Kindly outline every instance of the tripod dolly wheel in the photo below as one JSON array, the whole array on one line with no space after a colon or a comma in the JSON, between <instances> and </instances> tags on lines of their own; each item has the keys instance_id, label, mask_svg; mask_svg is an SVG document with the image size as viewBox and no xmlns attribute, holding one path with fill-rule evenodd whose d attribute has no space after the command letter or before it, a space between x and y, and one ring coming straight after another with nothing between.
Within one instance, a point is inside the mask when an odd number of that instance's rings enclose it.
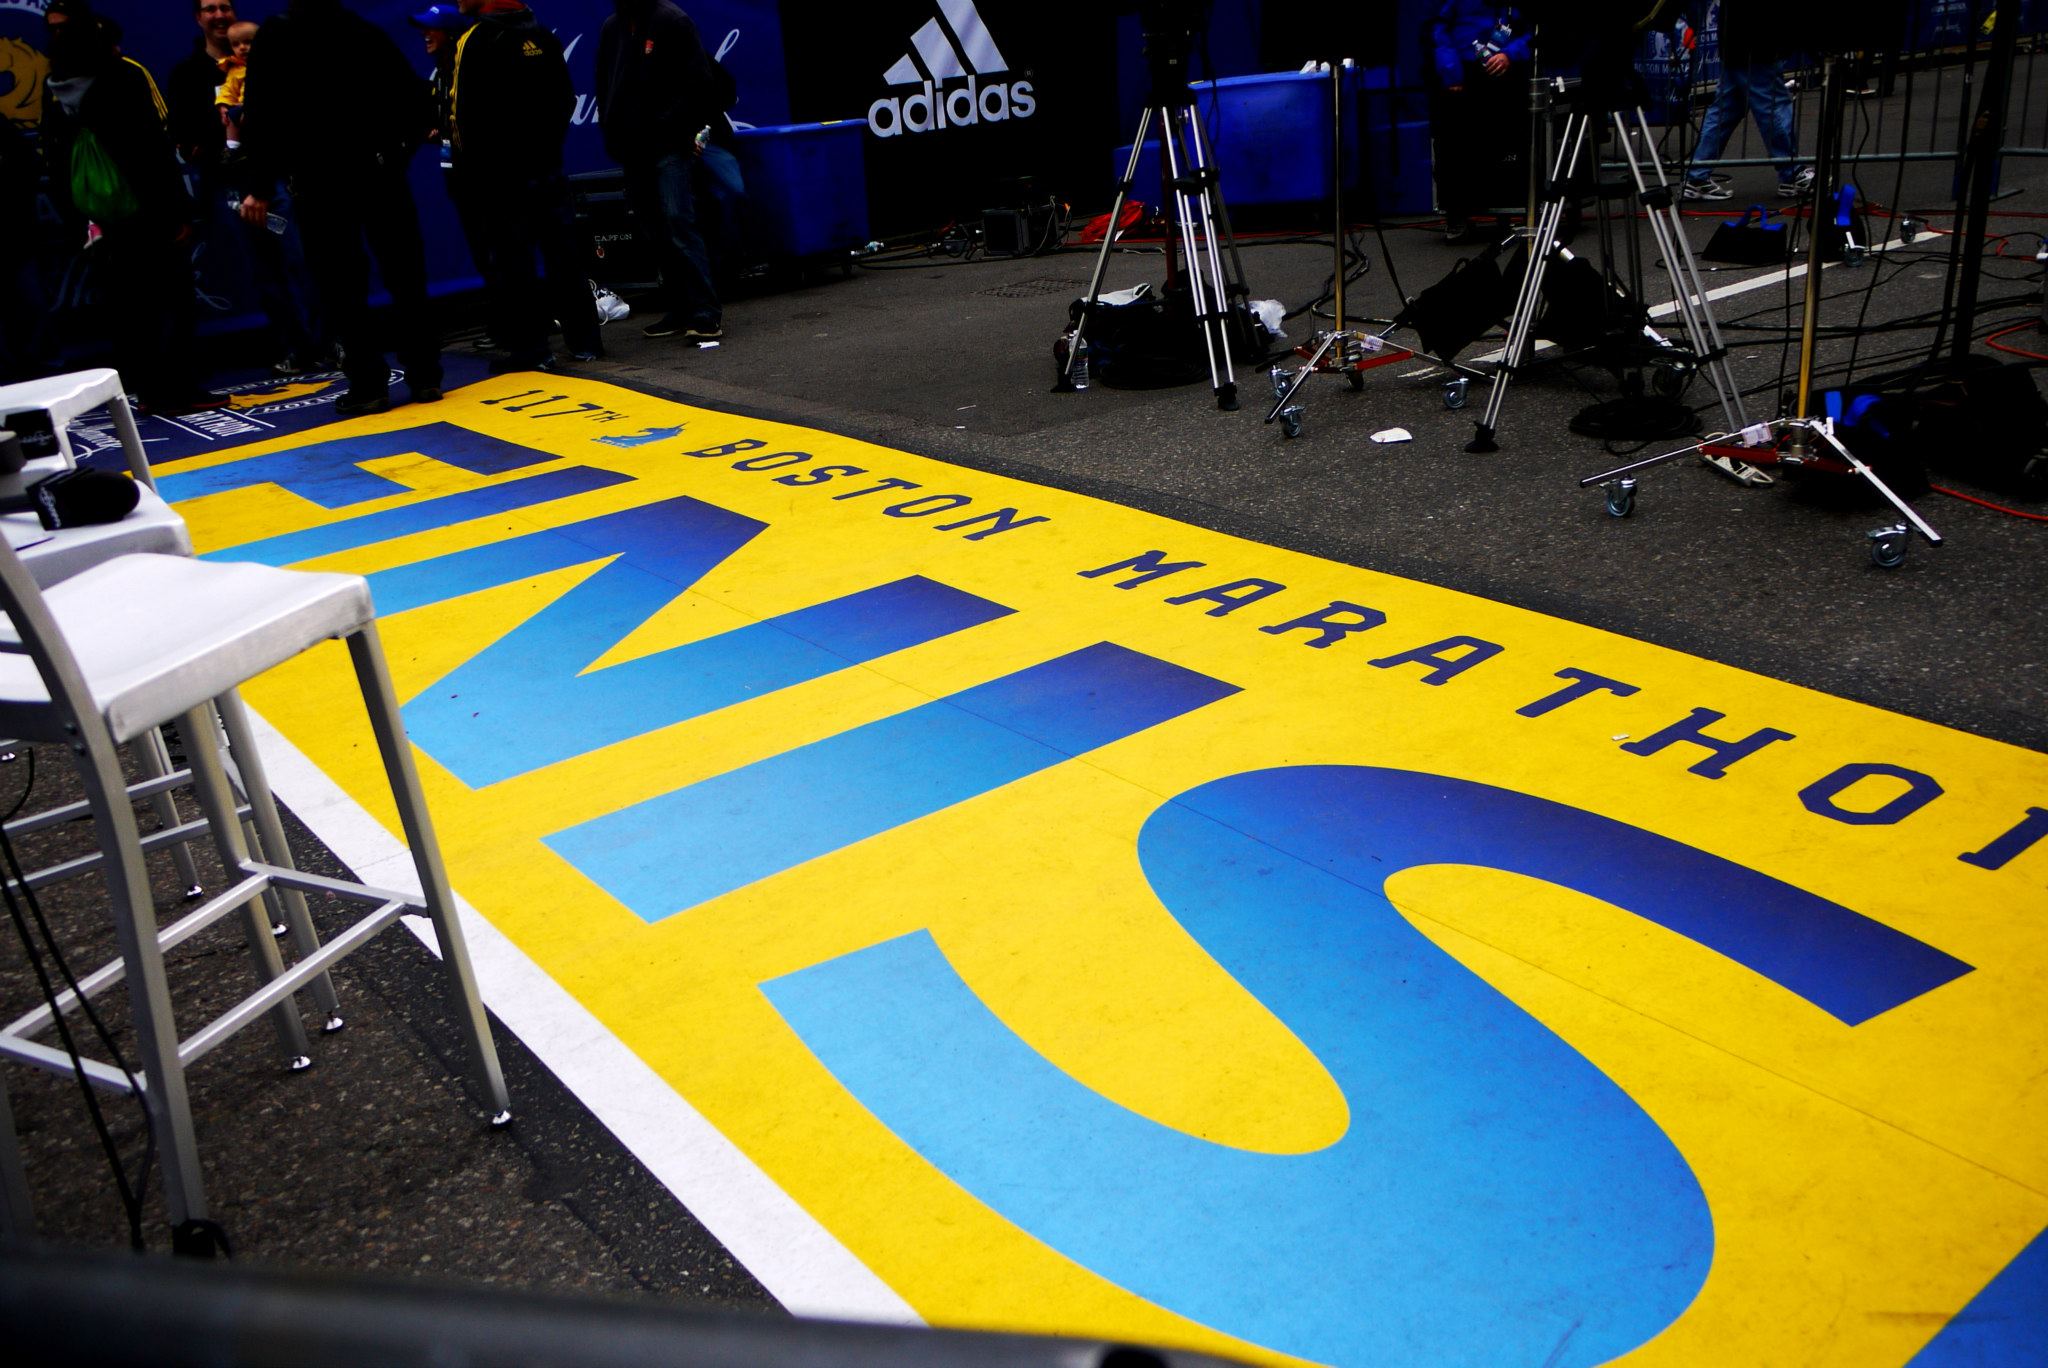
<instances>
[{"instance_id":1,"label":"tripod dolly wheel","mask_svg":"<svg viewBox=\"0 0 2048 1368\"><path fill-rule=\"evenodd\" d=\"M1442 389L1442 397L1445 408L1454 411L1464 408L1468 400L1469 388L1469 377L1460 377L1446 382Z\"/></svg>"},{"instance_id":2,"label":"tripod dolly wheel","mask_svg":"<svg viewBox=\"0 0 2048 1368\"><path fill-rule=\"evenodd\" d=\"M1904 563L1907 547L1908 529L1901 524L1874 530L1868 533L1869 553L1872 563L1881 569L1895 569Z\"/></svg>"},{"instance_id":3,"label":"tripod dolly wheel","mask_svg":"<svg viewBox=\"0 0 2048 1368\"><path fill-rule=\"evenodd\" d=\"M1676 399L1685 391L1687 377L1682 367L1667 364L1654 367L1650 374L1650 388L1656 396L1666 399Z\"/></svg>"},{"instance_id":4,"label":"tripod dolly wheel","mask_svg":"<svg viewBox=\"0 0 2048 1368\"><path fill-rule=\"evenodd\" d=\"M1365 378L1360 370L1352 369L1346 372L1347 383L1354 392L1362 392L1365 387Z\"/></svg>"},{"instance_id":5,"label":"tripod dolly wheel","mask_svg":"<svg viewBox=\"0 0 2048 1368\"><path fill-rule=\"evenodd\" d=\"M1279 418L1284 438L1291 439L1299 437L1303 430L1303 410L1298 406L1289 406L1280 413Z\"/></svg>"},{"instance_id":6,"label":"tripod dolly wheel","mask_svg":"<svg viewBox=\"0 0 2048 1368\"><path fill-rule=\"evenodd\" d=\"M1616 519L1629 517L1634 508L1637 481L1629 476L1610 482L1604 486L1606 498L1606 512Z\"/></svg>"}]
</instances>

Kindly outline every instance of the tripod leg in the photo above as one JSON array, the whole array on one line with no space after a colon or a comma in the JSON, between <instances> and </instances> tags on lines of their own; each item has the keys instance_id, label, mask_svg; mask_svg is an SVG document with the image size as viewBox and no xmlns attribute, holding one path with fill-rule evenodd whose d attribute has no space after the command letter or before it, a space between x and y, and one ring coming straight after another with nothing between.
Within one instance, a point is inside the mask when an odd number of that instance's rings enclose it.
<instances>
[{"instance_id":1,"label":"tripod leg","mask_svg":"<svg viewBox=\"0 0 2048 1368\"><path fill-rule=\"evenodd\" d=\"M1074 340L1060 378L1061 387L1072 389L1069 379L1075 357L1079 355L1089 319L1098 303L1108 261L1117 233L1122 209L1129 198L1153 113L1149 106L1141 114L1124 175L1119 183L1080 316L1076 323Z\"/></svg>"},{"instance_id":2,"label":"tripod leg","mask_svg":"<svg viewBox=\"0 0 2048 1368\"><path fill-rule=\"evenodd\" d=\"M1211 315L1222 372L1222 383L1217 390L1219 407L1229 412L1239 408L1229 338L1230 304L1217 237L1217 222L1222 202L1216 171L1207 156L1203 141L1200 116L1191 104L1186 111L1190 168L1198 184L1195 201L1200 213L1201 238L1209 280Z\"/></svg>"},{"instance_id":3,"label":"tripod leg","mask_svg":"<svg viewBox=\"0 0 2048 1368\"><path fill-rule=\"evenodd\" d=\"M1541 296L1544 273L1553 252L1569 192L1568 184L1575 171L1590 122L1590 115L1574 114L1569 117L1560 156L1551 179L1551 196L1543 204L1535 237L1531 240L1527 265L1510 324L1501 363L1494 373L1487 407L1466 450L1475 454L1499 450L1494 438L1512 372L1523 363Z\"/></svg>"},{"instance_id":4,"label":"tripod leg","mask_svg":"<svg viewBox=\"0 0 2048 1368\"><path fill-rule=\"evenodd\" d=\"M1639 107L1632 127L1619 110L1614 112L1613 123L1618 143L1627 162L1641 202L1645 205L1652 232L1672 278L1675 304L1691 346L1715 390L1729 431L1740 434L1749 424L1704 287L1671 186L1658 157L1646 117ZM1729 456L1701 452L1704 462L1743 484L1754 487L1773 484L1772 478L1751 464Z\"/></svg>"},{"instance_id":5,"label":"tripod leg","mask_svg":"<svg viewBox=\"0 0 2048 1368\"><path fill-rule=\"evenodd\" d=\"M1224 381L1216 351L1216 337L1208 325L1209 306L1207 298L1209 286L1199 253L1195 231L1194 208L1190 201L1184 155L1180 146L1181 132L1171 111L1167 111L1163 124L1162 143L1174 196L1176 226L1187 267L1185 278L1192 307L1202 334L1214 391L1221 402Z\"/></svg>"},{"instance_id":6,"label":"tripod leg","mask_svg":"<svg viewBox=\"0 0 2048 1368\"><path fill-rule=\"evenodd\" d=\"M1648 206L1650 221L1673 280L1676 305L1719 397L1728 429L1737 433L1749 426L1746 412L1727 361L1724 342L1708 300L1704 282L1685 232L1677 201L1655 149L1646 116L1639 107L1634 112L1635 126L1629 127L1618 112L1615 117L1617 134L1641 197ZM1640 162L1634 138L1642 137ZM1656 177L1651 187L1645 169Z\"/></svg>"}]
</instances>

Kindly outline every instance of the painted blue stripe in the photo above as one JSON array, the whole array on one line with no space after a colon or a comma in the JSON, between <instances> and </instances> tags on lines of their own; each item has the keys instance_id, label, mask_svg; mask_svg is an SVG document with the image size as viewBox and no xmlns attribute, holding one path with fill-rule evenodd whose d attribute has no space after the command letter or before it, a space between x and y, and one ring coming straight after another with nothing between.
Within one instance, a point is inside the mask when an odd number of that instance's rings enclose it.
<instances>
[{"instance_id":1,"label":"painted blue stripe","mask_svg":"<svg viewBox=\"0 0 2048 1368\"><path fill-rule=\"evenodd\" d=\"M578 634L596 641L580 660L566 665L557 660L551 668L573 670L595 658L711 566L765 528L766 524L687 498L675 498L371 574L368 581L380 613L389 615L614 556L635 563L649 574L648 595L645 608L634 618L635 604L598 622L596 631ZM616 623L617 630L608 638L597 640Z\"/></svg>"},{"instance_id":2,"label":"painted blue stripe","mask_svg":"<svg viewBox=\"0 0 2048 1368\"><path fill-rule=\"evenodd\" d=\"M1236 686L1112 644L1101 643L551 835L547 844L649 922L981 794L1230 695Z\"/></svg>"},{"instance_id":3,"label":"painted blue stripe","mask_svg":"<svg viewBox=\"0 0 2048 1368\"><path fill-rule=\"evenodd\" d=\"M407 485L359 468L358 462L400 455L421 454L479 475L497 475L558 460L552 452L539 451L443 421L380 433L352 435L192 471L158 476L158 491L167 502L175 503L212 493L274 483L329 510L410 491Z\"/></svg>"},{"instance_id":4,"label":"painted blue stripe","mask_svg":"<svg viewBox=\"0 0 2048 1368\"><path fill-rule=\"evenodd\" d=\"M2048 1230L2035 1237L1912 1361L1908 1368L2037 1368L2048 1359Z\"/></svg>"},{"instance_id":5,"label":"painted blue stripe","mask_svg":"<svg viewBox=\"0 0 2048 1368\"><path fill-rule=\"evenodd\" d=\"M1668 928L1758 973L1853 1026L1970 972L1972 966L1870 917L1717 856L1618 821L1507 789L1408 771L1346 766L1317 766L1258 771L1201 787L1177 800L1298 858L1380 881L1403 869L1431 864L1465 864L1520 873L1584 892Z\"/></svg>"},{"instance_id":6,"label":"painted blue stripe","mask_svg":"<svg viewBox=\"0 0 2048 1368\"><path fill-rule=\"evenodd\" d=\"M285 566L415 533L630 482L632 477L592 467L572 467L518 478L503 483L450 494L332 524L215 550L205 558Z\"/></svg>"},{"instance_id":7,"label":"painted blue stripe","mask_svg":"<svg viewBox=\"0 0 2048 1368\"><path fill-rule=\"evenodd\" d=\"M1534 1363L1570 1368L1606 1362L1657 1334L1691 1302L1713 1259L1711 1212L1682 1155L1634 1100L1571 1047L1420 933L1379 888L1400 862L1378 863L1366 843L1331 844L1330 833L1355 823L1428 833L1434 810L1356 805L1370 785L1349 793L1300 768L1226 778L1155 810L1136 851L1148 885L1197 945L1313 1052L1347 1102L1350 1125L1334 1144L1303 1154L1249 1152L1155 1122L1091 1090L1016 1035L964 983L927 931L900 937L765 983L768 998L818 1058L884 1126L1007 1221L1109 1281L1190 1319L1282 1353L1330 1365ZM1237 799L1263 816L1258 839L1196 810Z\"/></svg>"},{"instance_id":8,"label":"painted blue stripe","mask_svg":"<svg viewBox=\"0 0 2048 1368\"><path fill-rule=\"evenodd\" d=\"M1013 609L922 577L911 577L589 673L574 672L590 652L562 654L561 633L539 618L472 660L408 706L406 716L411 738L470 785L479 787L1006 616ZM590 619L588 583L548 611ZM615 565L599 573L607 578L630 572Z\"/></svg>"}]
</instances>

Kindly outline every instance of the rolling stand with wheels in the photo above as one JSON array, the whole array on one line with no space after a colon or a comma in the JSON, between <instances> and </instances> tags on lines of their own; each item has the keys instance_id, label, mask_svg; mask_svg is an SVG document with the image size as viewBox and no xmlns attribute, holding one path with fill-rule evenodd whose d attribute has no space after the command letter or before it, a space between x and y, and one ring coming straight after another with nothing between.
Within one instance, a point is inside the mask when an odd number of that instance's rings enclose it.
<instances>
[{"instance_id":1,"label":"rolling stand with wheels","mask_svg":"<svg viewBox=\"0 0 2048 1368\"><path fill-rule=\"evenodd\" d=\"M1332 328L1318 333L1297 352L1306 357L1306 364L1292 372L1277 364L1270 372L1276 401L1264 420L1269 424L1279 421L1285 438L1299 437L1303 429L1303 408L1291 401L1312 373L1343 374L1354 391L1364 388L1363 371L1373 366L1410 359L1415 353L1405 348L1386 349L1384 339L1397 325L1391 324L1377 335L1347 328L1345 304L1345 219L1343 209L1343 84L1353 67L1351 59L1330 63L1332 120L1331 181L1334 259Z\"/></svg>"},{"instance_id":2,"label":"rolling stand with wheels","mask_svg":"<svg viewBox=\"0 0 2048 1368\"><path fill-rule=\"evenodd\" d=\"M1071 391L1077 360L1085 355L1087 329L1100 300L1103 281L1123 207L1129 198L1148 135L1156 126L1162 171L1173 200L1174 238L1168 249L1169 282L1173 276L1175 243L1185 261L1185 280L1194 317L1202 335L1217 408L1230 412L1239 408L1229 335L1233 310L1250 296L1187 74L1194 36L1189 23L1170 6L1148 5L1144 11L1144 34L1151 81L1150 101L1141 115L1082 307L1060 366L1056 390ZM1228 251L1232 269L1226 277L1223 252Z\"/></svg>"},{"instance_id":3,"label":"rolling stand with wheels","mask_svg":"<svg viewBox=\"0 0 2048 1368\"><path fill-rule=\"evenodd\" d=\"M1833 417L1787 418L1761 423L1741 435L1750 441L1741 451L1746 460L1792 468L1804 467L1860 477L1904 519L1872 530L1866 534L1871 559L1879 568L1892 569L1903 563L1911 534L1917 532L1930 546L1940 546L1944 539L1864 461L1839 440ZM1634 509L1638 472L1697 453L1711 458L1714 445L1732 434L1722 434L1694 444L1585 477L1579 481L1580 488L1602 487L1609 515L1626 518ZM1780 446L1767 445L1774 438L1783 442Z\"/></svg>"},{"instance_id":4,"label":"rolling stand with wheels","mask_svg":"<svg viewBox=\"0 0 2048 1368\"><path fill-rule=\"evenodd\" d=\"M1354 392L1364 389L1364 372L1375 367L1407 361L1418 355L1412 348L1387 345L1386 339L1400 328L1414 326L1412 305L1375 333L1347 327L1345 296L1345 220L1343 196L1343 82L1355 65L1349 58L1331 64L1332 110L1331 192L1333 216L1333 326L1317 333L1295 353L1305 358L1305 364L1293 371L1276 364L1270 371L1275 400L1264 422L1279 423L1285 438L1300 437L1304 424L1304 408L1293 400L1312 374L1342 374ZM1448 361L1451 368L1469 372L1446 383L1443 392L1446 408L1456 409L1465 405L1470 379L1481 373Z\"/></svg>"}]
</instances>

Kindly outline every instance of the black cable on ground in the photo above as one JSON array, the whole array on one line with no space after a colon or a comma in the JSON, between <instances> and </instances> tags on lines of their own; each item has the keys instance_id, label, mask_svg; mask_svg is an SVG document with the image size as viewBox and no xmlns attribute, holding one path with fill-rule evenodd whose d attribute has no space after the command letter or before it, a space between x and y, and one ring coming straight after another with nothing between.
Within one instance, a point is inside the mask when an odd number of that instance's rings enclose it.
<instances>
[{"instance_id":1,"label":"black cable on ground","mask_svg":"<svg viewBox=\"0 0 2048 1368\"><path fill-rule=\"evenodd\" d=\"M137 1253L146 1250L141 1224L149 1174L157 1151L155 1124L139 1082L90 999L82 992L61 951L20 864L11 839L0 826L0 852L12 881L0 880L8 912L56 1029L115 1183L129 1228L131 1246ZM95 1091L84 1070L83 1059L51 981L44 952L127 1081L145 1123L145 1149L131 1182ZM29 931L30 918L40 936L41 946ZM17 813L27 797L26 789L14 809ZM28 786L33 787L34 775L32 762Z\"/></svg>"}]
</instances>

